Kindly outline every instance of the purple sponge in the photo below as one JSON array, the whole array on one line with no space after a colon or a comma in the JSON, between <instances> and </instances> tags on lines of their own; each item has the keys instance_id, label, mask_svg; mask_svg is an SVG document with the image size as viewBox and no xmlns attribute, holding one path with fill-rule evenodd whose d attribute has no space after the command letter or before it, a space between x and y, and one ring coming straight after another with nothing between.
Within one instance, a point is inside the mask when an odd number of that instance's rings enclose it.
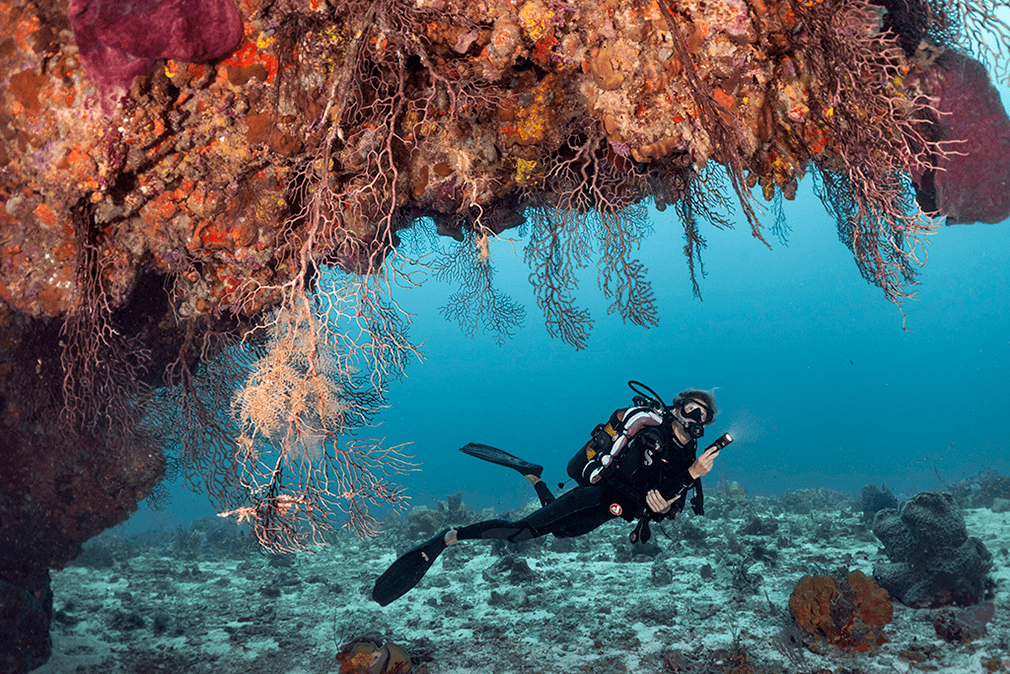
<instances>
[{"instance_id":1,"label":"purple sponge","mask_svg":"<svg viewBox=\"0 0 1010 674\"><path fill-rule=\"evenodd\" d=\"M220 57L235 47L241 38L243 29L241 17L233 0L70 0L69 12L82 64L89 78L99 90L102 109L105 114L112 114L128 91L135 77L146 74L155 59L166 58L189 62L203 61Z\"/></svg>"}]
</instances>

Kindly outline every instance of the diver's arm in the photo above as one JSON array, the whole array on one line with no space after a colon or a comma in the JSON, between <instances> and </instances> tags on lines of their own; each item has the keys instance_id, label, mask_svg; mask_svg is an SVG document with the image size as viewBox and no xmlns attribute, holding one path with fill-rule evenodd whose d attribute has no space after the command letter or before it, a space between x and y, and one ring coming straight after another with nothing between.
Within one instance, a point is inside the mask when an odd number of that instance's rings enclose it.
<instances>
[{"instance_id":1,"label":"diver's arm","mask_svg":"<svg viewBox=\"0 0 1010 674\"><path fill-rule=\"evenodd\" d=\"M669 513L674 504L682 495L678 495L672 499L668 500L661 495L658 490L651 490L646 493L646 503L649 509L654 513L658 515L664 515Z\"/></svg>"},{"instance_id":2,"label":"diver's arm","mask_svg":"<svg viewBox=\"0 0 1010 674\"><path fill-rule=\"evenodd\" d=\"M674 478L662 483L658 490L661 496L668 501L674 501L681 497L699 478L709 473L712 469L715 458L718 456L719 448L710 446L702 455L695 460L691 467Z\"/></svg>"},{"instance_id":3,"label":"diver's arm","mask_svg":"<svg viewBox=\"0 0 1010 674\"><path fill-rule=\"evenodd\" d=\"M675 477L662 483L657 490L662 498L670 502L675 501L683 496L686 491L694 484L695 478L691 476L690 469L681 473Z\"/></svg>"}]
</instances>

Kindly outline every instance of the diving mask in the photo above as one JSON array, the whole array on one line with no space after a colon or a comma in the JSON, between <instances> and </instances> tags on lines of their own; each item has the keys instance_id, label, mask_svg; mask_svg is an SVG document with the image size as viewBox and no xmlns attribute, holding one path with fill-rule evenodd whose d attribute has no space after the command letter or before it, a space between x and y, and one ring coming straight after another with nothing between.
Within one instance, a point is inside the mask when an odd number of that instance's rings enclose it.
<instances>
[{"instance_id":1,"label":"diving mask","mask_svg":"<svg viewBox=\"0 0 1010 674\"><path fill-rule=\"evenodd\" d=\"M688 398L673 410L675 418L692 438L699 439L704 435L704 426L711 422L714 413L707 405L696 399Z\"/></svg>"}]
</instances>

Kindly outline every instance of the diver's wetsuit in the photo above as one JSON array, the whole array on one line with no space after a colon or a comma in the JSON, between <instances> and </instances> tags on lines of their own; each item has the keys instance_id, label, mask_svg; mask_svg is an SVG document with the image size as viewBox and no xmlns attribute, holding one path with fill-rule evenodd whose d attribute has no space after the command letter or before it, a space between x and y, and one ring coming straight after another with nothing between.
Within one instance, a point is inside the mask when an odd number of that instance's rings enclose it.
<instances>
[{"instance_id":1,"label":"diver's wetsuit","mask_svg":"<svg viewBox=\"0 0 1010 674\"><path fill-rule=\"evenodd\" d=\"M584 535L617 516L630 522L640 517L638 525L630 537L633 542L647 542L649 538L649 521L675 517L684 507L684 494L691 486L696 490L692 503L695 513L703 514L701 483L690 476L689 469L695 460L697 449L696 439L682 446L673 435L670 418L642 408L631 408L634 412L628 417L629 410L617 410L609 422L594 429L593 438L568 465L568 473L580 485L555 500L545 482L537 481L535 486L543 507L520 521L490 520L454 529L445 529L431 539L400 555L376 581L372 591L372 599L384 607L404 595L417 585L448 545L455 540L495 539L519 542L551 534L561 538ZM526 476L540 476L543 468L498 449L477 443L469 443L460 451L514 469ZM689 399L682 409L698 427L713 415L710 406ZM673 505L666 514L650 512L646 504L646 493L655 489ZM685 424L685 430L691 435L701 436ZM600 476L596 485L590 482L590 476ZM618 426L622 429L619 438L615 439ZM693 402L695 410L686 409Z\"/></svg>"},{"instance_id":2,"label":"diver's wetsuit","mask_svg":"<svg viewBox=\"0 0 1010 674\"><path fill-rule=\"evenodd\" d=\"M520 521L490 520L458 528L457 540L498 539L519 542L551 534L560 537L580 536L619 516L630 522L646 513L645 494L661 484L676 480L681 496L666 515L649 513L654 520L677 516L684 506L683 494L697 482L687 472L696 458L697 444L693 439L683 448L676 440L668 424L643 429L632 440L624 451L617 471L597 484L583 483L552 501L546 498L551 493L542 482L535 486L544 506Z\"/></svg>"}]
</instances>

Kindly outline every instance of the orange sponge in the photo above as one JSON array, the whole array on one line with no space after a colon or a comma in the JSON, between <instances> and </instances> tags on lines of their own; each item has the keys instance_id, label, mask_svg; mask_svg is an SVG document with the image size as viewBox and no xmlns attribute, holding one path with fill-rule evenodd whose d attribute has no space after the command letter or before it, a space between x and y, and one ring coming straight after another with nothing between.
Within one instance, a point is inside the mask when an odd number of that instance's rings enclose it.
<instances>
[{"instance_id":1,"label":"orange sponge","mask_svg":"<svg viewBox=\"0 0 1010 674\"><path fill-rule=\"evenodd\" d=\"M875 583L873 579L858 571L852 571L845 580L837 581L831 576L803 576L797 584L789 600L790 613L798 626L816 638L809 646L813 650L818 650L819 644L824 642L846 649L858 651L871 651L886 642L882 629L892 621L893 609L888 594Z\"/></svg>"}]
</instances>

